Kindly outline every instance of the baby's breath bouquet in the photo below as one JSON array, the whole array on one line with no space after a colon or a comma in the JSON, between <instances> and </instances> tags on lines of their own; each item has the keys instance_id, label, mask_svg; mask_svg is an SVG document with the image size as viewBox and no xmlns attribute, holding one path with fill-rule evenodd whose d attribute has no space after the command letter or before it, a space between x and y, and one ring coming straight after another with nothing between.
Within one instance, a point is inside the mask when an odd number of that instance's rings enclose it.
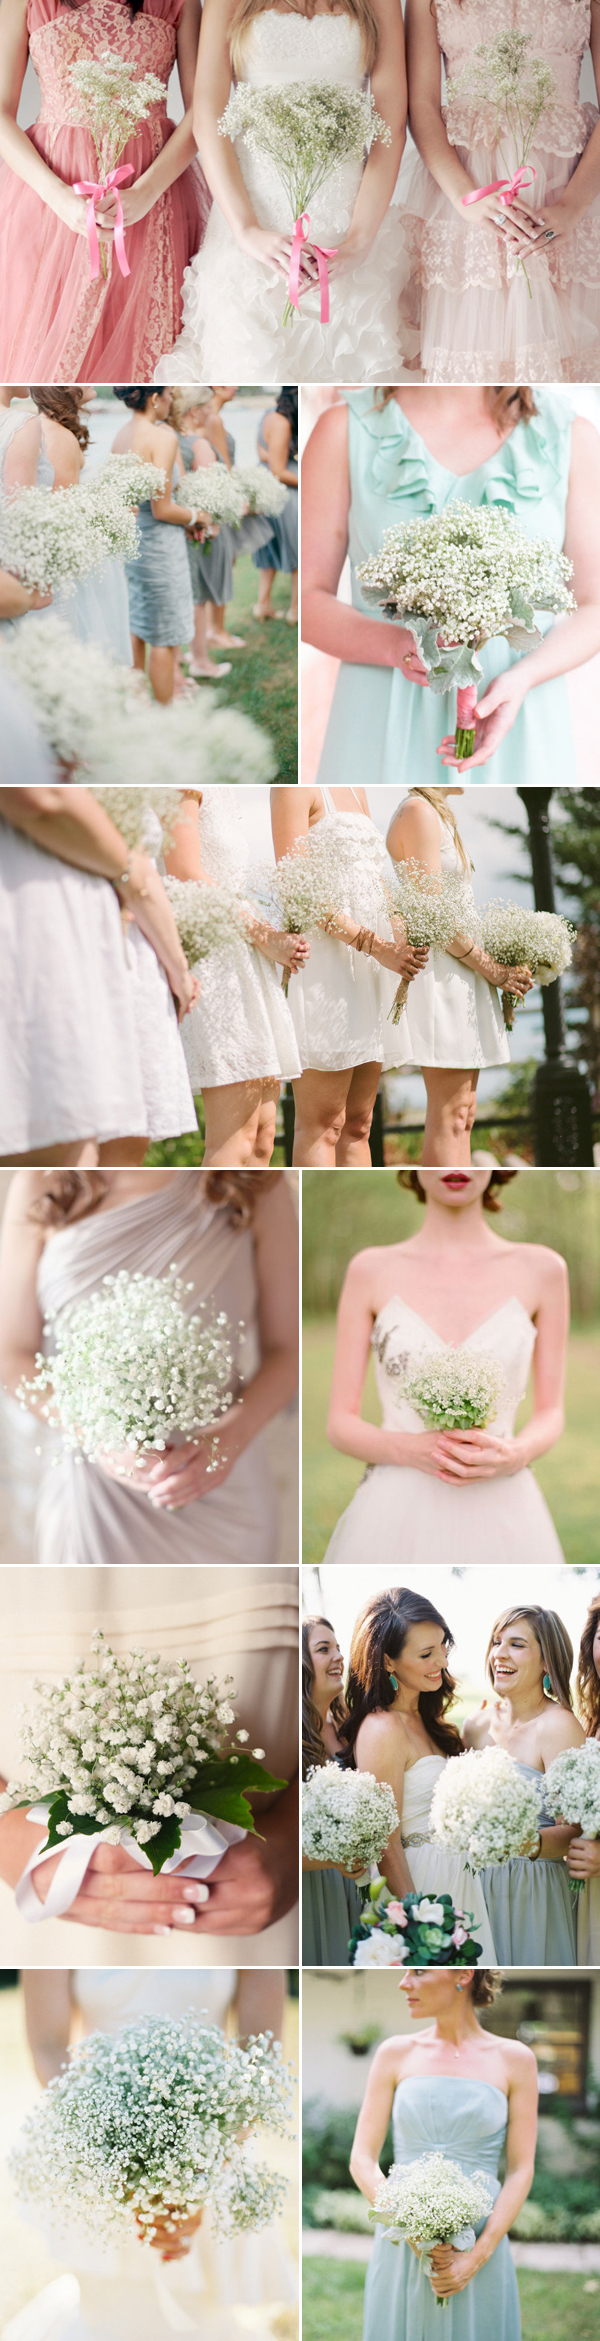
<instances>
[{"instance_id":1,"label":"baby's breath bouquet","mask_svg":"<svg viewBox=\"0 0 600 2341\"><path fill-rule=\"evenodd\" d=\"M438 1843L464 1855L470 1870L475 1873L487 1866L528 1853L536 1844L539 1831L538 1817L540 1793L534 1784L524 1778L513 1759L505 1750L494 1747L478 1751L471 1750L456 1758L450 1758L435 1785L431 1808L432 1835Z\"/></svg>"},{"instance_id":2,"label":"baby's breath bouquet","mask_svg":"<svg viewBox=\"0 0 600 2341\"><path fill-rule=\"evenodd\" d=\"M112 453L90 476L88 485L90 494L102 497L109 489L114 489L129 506L137 507L142 503L161 496L164 492L166 484L166 473L162 468L142 459L133 452Z\"/></svg>"},{"instance_id":3,"label":"baby's breath bouquet","mask_svg":"<svg viewBox=\"0 0 600 2341\"><path fill-rule=\"evenodd\" d=\"M90 1659L81 1659L68 1677L53 1683L36 1682L37 1703L31 1714L21 1708L22 1779L10 1781L0 1801L1 1814L24 1806L46 1820L48 1835L41 1852L63 1848L67 1839L103 1836L103 1843L120 1844L124 1832L146 1854L156 1876L182 1846L182 1825L197 1815L213 1817L254 1833L254 1823L247 1793L283 1788L264 1767L262 1748L246 1753L247 1730L239 1729L230 1745L226 1734L236 1718L230 1701L235 1689L230 1677L221 1687L211 1675L205 1685L196 1681L186 1659L167 1661L139 1649L119 1658L98 1630L92 1638Z\"/></svg>"},{"instance_id":4,"label":"baby's breath bouquet","mask_svg":"<svg viewBox=\"0 0 600 2341\"><path fill-rule=\"evenodd\" d=\"M450 1894L442 1893L433 1896L413 1891L401 1899L395 1899L386 1883L378 1878L371 1882L359 1919L353 1930L349 1950L350 1964L360 1968L391 1965L432 1966L476 1965L481 1957L481 1946L473 1937L473 1915L455 1909Z\"/></svg>"},{"instance_id":5,"label":"baby's breath bouquet","mask_svg":"<svg viewBox=\"0 0 600 2341\"><path fill-rule=\"evenodd\" d=\"M236 468L236 475L249 513L263 515L269 517L278 517L285 507L288 491L284 483L272 473L268 464L261 462L256 464Z\"/></svg>"},{"instance_id":6,"label":"baby's breath bouquet","mask_svg":"<svg viewBox=\"0 0 600 2341\"><path fill-rule=\"evenodd\" d=\"M379 606L386 617L403 625L412 633L428 675L429 689L442 694L457 686L458 700L455 751L464 760L474 752L476 692L482 670L478 652L486 642L503 635L517 652L531 649L540 638L535 612L562 614L576 607L569 584L573 566L549 539L528 536L506 507L476 506L454 499L439 513L415 518L385 531L379 551L356 568L364 603Z\"/></svg>"},{"instance_id":7,"label":"baby's breath bouquet","mask_svg":"<svg viewBox=\"0 0 600 2341\"><path fill-rule=\"evenodd\" d=\"M0 663L18 684L50 749L79 782L90 781L114 817L131 847L144 843L147 801L167 818L169 792L176 810L181 788L239 783L266 783L275 777L275 760L270 740L253 721L236 709L223 707L214 691L196 693L193 703L178 699L165 708L155 701L144 678L117 664L96 642L80 642L68 624L50 611L41 622L0 635ZM171 791L164 785L164 770L178 774ZM134 786L120 786L123 771L128 769Z\"/></svg>"},{"instance_id":8,"label":"baby's breath bouquet","mask_svg":"<svg viewBox=\"0 0 600 2341\"><path fill-rule=\"evenodd\" d=\"M45 485L24 487L0 504L0 566L20 579L27 588L71 596L78 582L99 568L108 557L136 558L137 548L135 512L113 486L96 492L91 485L54 489Z\"/></svg>"},{"instance_id":9,"label":"baby's breath bouquet","mask_svg":"<svg viewBox=\"0 0 600 2341\"><path fill-rule=\"evenodd\" d=\"M420 2246L423 2270L431 2277L431 2252L440 2244L451 2243L455 2250L466 2252L474 2247L477 2227L491 2211L493 2202L486 2173L465 2170L439 2150L421 2156L407 2166L393 2165L386 2178L381 2180L369 2218L373 2225L383 2225L393 2243L409 2240ZM444 2307L444 2297L436 2295L438 2307Z\"/></svg>"},{"instance_id":10,"label":"baby's breath bouquet","mask_svg":"<svg viewBox=\"0 0 600 2341\"><path fill-rule=\"evenodd\" d=\"M438 1430L483 1428L495 1415L504 1386L504 1378L501 1366L493 1354L466 1345L456 1349L450 1348L421 1353L408 1365L402 1384L402 1394L428 1425Z\"/></svg>"},{"instance_id":11,"label":"baby's breath bouquet","mask_svg":"<svg viewBox=\"0 0 600 2341\"><path fill-rule=\"evenodd\" d=\"M478 928L472 891L465 877L455 872L432 872L414 859L391 864L386 879L392 919L401 921L411 947L444 951L461 934L466 942L475 940ZM390 1014L394 1024L398 1023L409 992L410 978L402 978Z\"/></svg>"},{"instance_id":12,"label":"baby's breath bouquet","mask_svg":"<svg viewBox=\"0 0 600 2341\"><path fill-rule=\"evenodd\" d=\"M325 182L335 176L336 169L352 159L361 160L376 141L389 146L392 132L376 109L370 92L317 80L258 88L241 81L233 92L218 125L219 134L232 140L242 137L252 152L273 162L289 204L293 224L298 222ZM292 317L293 308L288 296L283 313L284 326Z\"/></svg>"},{"instance_id":13,"label":"baby's breath bouquet","mask_svg":"<svg viewBox=\"0 0 600 2341\"><path fill-rule=\"evenodd\" d=\"M368 929L376 930L384 913L391 941L387 884L390 865L382 840L372 825L354 815L338 814L333 822L327 818L318 821L308 835L274 865L254 873L250 884L284 931L300 934L319 927L332 932L347 916Z\"/></svg>"},{"instance_id":14,"label":"baby's breath bouquet","mask_svg":"<svg viewBox=\"0 0 600 2341\"><path fill-rule=\"evenodd\" d=\"M91 783L91 792L109 816L130 850L143 850L147 843L151 816L160 822L163 847L167 844L172 830L176 822L181 800L181 791L172 785L159 788L100 786Z\"/></svg>"},{"instance_id":15,"label":"baby's breath bouquet","mask_svg":"<svg viewBox=\"0 0 600 2341\"><path fill-rule=\"evenodd\" d=\"M498 898L483 905L479 913L484 949L500 963L511 967L527 966L536 984L543 987L558 979L571 964L573 943L576 939L576 929L568 920L556 913L537 911L523 904ZM510 1030L514 1024L515 998L510 992L502 991L502 1004L505 1026Z\"/></svg>"},{"instance_id":16,"label":"baby's breath bouquet","mask_svg":"<svg viewBox=\"0 0 600 2341\"><path fill-rule=\"evenodd\" d=\"M368 1773L343 1769L333 1761L310 1769L302 1790L302 1850L308 1859L349 1869L359 1867L367 1872L371 1863L378 1861L390 1837L400 1824L393 1789Z\"/></svg>"},{"instance_id":17,"label":"baby's breath bouquet","mask_svg":"<svg viewBox=\"0 0 600 2341\"><path fill-rule=\"evenodd\" d=\"M596 1739L590 1738L578 1746L564 1750L551 1762L544 1780L544 1792L545 1802L556 1819L579 1826L582 1836L589 1841L600 1837L600 1745ZM569 1877L571 1892L577 1895L585 1881Z\"/></svg>"},{"instance_id":18,"label":"baby's breath bouquet","mask_svg":"<svg viewBox=\"0 0 600 2341\"><path fill-rule=\"evenodd\" d=\"M191 509L193 513L206 513L214 521L237 529L246 513L246 499L236 470L216 461L214 465L199 466L195 472L186 472L183 478L178 479L174 492L174 499L180 506Z\"/></svg>"},{"instance_id":19,"label":"baby's breath bouquet","mask_svg":"<svg viewBox=\"0 0 600 2341\"><path fill-rule=\"evenodd\" d=\"M110 50L105 50L100 56L83 58L69 67L69 78L75 93L69 117L80 126L83 112L84 123L92 137L105 188L130 139L155 105L164 104L165 91L162 81L152 73L140 74L133 63ZM102 274L109 273L105 249L101 247Z\"/></svg>"},{"instance_id":20,"label":"baby's breath bouquet","mask_svg":"<svg viewBox=\"0 0 600 2341\"><path fill-rule=\"evenodd\" d=\"M165 886L174 915L182 947L190 967L194 967L210 954L228 958L245 937L243 904L233 890L204 881L180 881L167 876Z\"/></svg>"},{"instance_id":21,"label":"baby's breath bouquet","mask_svg":"<svg viewBox=\"0 0 600 2341\"><path fill-rule=\"evenodd\" d=\"M198 1446L232 1404L233 1330L224 1312L213 1312L207 1303L199 1303L193 1316L186 1312L187 1295L194 1287L184 1282L173 1265L166 1276L156 1277L124 1270L104 1276L101 1285L88 1299L48 1312L46 1323L54 1344L51 1356L37 1355L35 1378L22 1380L16 1393L25 1406L50 1390L52 1399L43 1410L59 1427L67 1447L90 1458L129 1451L133 1467L150 1453L162 1454L176 1432ZM207 1469L216 1468L217 1440L214 1435Z\"/></svg>"},{"instance_id":22,"label":"baby's breath bouquet","mask_svg":"<svg viewBox=\"0 0 600 2341\"><path fill-rule=\"evenodd\" d=\"M533 51L531 37L512 28L504 30L492 44L478 44L458 76L448 82L446 126L451 144L465 144L464 104L466 99L469 113L467 144L495 148L512 184L514 173L526 171L540 118L551 109L558 95L555 75L545 60ZM522 267L530 291L528 273L519 254L516 265Z\"/></svg>"},{"instance_id":23,"label":"baby's breath bouquet","mask_svg":"<svg viewBox=\"0 0 600 2341\"><path fill-rule=\"evenodd\" d=\"M51 2215L53 2229L77 2229L94 2243L108 2244L154 2238L158 2221L166 2223L175 2240L179 2225L208 2207L218 2236L265 2227L279 2210L286 2192L286 2179L253 2160L240 2143L262 2126L282 2137L289 2133L293 2077L270 2033L252 2036L244 2043L226 2038L217 2026L199 2024L191 2011L178 2019L151 2014L126 2025L115 2036L93 2032L71 2052L67 2069L53 2079L27 2116L9 2161L18 2198L32 2211Z\"/></svg>"}]
</instances>

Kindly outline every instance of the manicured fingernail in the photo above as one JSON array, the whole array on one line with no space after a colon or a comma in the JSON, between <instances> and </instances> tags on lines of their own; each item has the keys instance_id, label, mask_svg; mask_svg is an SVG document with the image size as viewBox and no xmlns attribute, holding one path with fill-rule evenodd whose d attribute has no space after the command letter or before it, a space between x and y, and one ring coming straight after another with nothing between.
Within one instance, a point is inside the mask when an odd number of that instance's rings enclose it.
<instances>
[{"instance_id":1,"label":"manicured fingernail","mask_svg":"<svg viewBox=\"0 0 600 2341\"><path fill-rule=\"evenodd\" d=\"M155 1926L152 1931L156 1935L164 1937L169 1935L171 1930L165 1926Z\"/></svg>"},{"instance_id":2,"label":"manicured fingernail","mask_svg":"<svg viewBox=\"0 0 600 2341\"><path fill-rule=\"evenodd\" d=\"M173 1911L173 1919L174 1923L182 1925L192 1925L194 1922L194 1915L193 1911L187 1908L178 1908Z\"/></svg>"},{"instance_id":3,"label":"manicured fingernail","mask_svg":"<svg viewBox=\"0 0 600 2341\"><path fill-rule=\"evenodd\" d=\"M182 1889L185 1901L196 1904L201 1904L207 1901L209 1897L209 1889L205 1884L199 1883L187 1885Z\"/></svg>"}]
</instances>

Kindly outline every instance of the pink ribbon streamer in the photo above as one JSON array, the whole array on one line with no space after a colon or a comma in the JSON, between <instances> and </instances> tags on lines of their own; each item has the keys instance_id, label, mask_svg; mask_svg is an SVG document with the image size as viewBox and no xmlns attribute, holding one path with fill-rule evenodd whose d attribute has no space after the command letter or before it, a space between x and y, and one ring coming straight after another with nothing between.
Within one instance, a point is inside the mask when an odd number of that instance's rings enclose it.
<instances>
[{"instance_id":1,"label":"pink ribbon streamer","mask_svg":"<svg viewBox=\"0 0 600 2341\"><path fill-rule=\"evenodd\" d=\"M299 285L301 252L304 241L308 240L310 227L310 215L304 213L297 218L295 223L290 262L288 285L289 298L293 308L299 309ZM325 248L315 243L311 247L316 257L320 290L320 320L323 324L329 322L330 312L327 260L336 255L338 247Z\"/></svg>"},{"instance_id":2,"label":"pink ribbon streamer","mask_svg":"<svg viewBox=\"0 0 600 2341\"><path fill-rule=\"evenodd\" d=\"M477 704L477 685L471 684L464 687L457 687L457 717L456 728L468 730L474 728L474 721Z\"/></svg>"},{"instance_id":3,"label":"pink ribbon streamer","mask_svg":"<svg viewBox=\"0 0 600 2341\"><path fill-rule=\"evenodd\" d=\"M477 202L491 193L497 193L499 204L503 207L509 207L514 197L518 192L523 183L532 183L538 175L532 165L521 165L511 180L499 180L479 189L475 189L461 199L463 205L467 206Z\"/></svg>"},{"instance_id":4,"label":"pink ribbon streamer","mask_svg":"<svg viewBox=\"0 0 600 2341\"><path fill-rule=\"evenodd\" d=\"M74 191L88 199L86 217L90 255L92 280L98 277L100 266L100 252L95 211L95 205L107 192L118 188L120 184L135 174L133 164L112 169L103 183L83 182L73 182ZM114 244L120 271L125 278L131 274L126 254L123 210L120 196L117 192L117 216L114 232Z\"/></svg>"}]
</instances>

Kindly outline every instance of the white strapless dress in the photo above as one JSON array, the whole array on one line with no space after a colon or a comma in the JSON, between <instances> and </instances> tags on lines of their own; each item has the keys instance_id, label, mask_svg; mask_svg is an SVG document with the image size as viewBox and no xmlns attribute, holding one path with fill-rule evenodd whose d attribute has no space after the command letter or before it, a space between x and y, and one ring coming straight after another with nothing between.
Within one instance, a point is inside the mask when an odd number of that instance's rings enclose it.
<instances>
[{"instance_id":1,"label":"white strapless dress","mask_svg":"<svg viewBox=\"0 0 600 2341\"><path fill-rule=\"evenodd\" d=\"M487 980L446 951L430 951L426 965L410 983L406 1004L396 1025L388 1023L384 1069L433 1067L481 1069L486 1066L500 1065L510 1062L509 1043L497 992ZM463 876L458 849L444 824L440 821L441 873Z\"/></svg>"},{"instance_id":2,"label":"white strapless dress","mask_svg":"<svg viewBox=\"0 0 600 2341\"><path fill-rule=\"evenodd\" d=\"M514 1476L451 1486L410 1466L378 1465L368 1469L346 1512L341 1516L324 1557L327 1562L364 1564L367 1557L385 1554L390 1564L423 1565L440 1556L449 1565L529 1563L533 1552L538 1563L561 1564L565 1558L544 1499L529 1469L520 1469ZM424 1431L423 1421L400 1392L400 1381L409 1362L424 1353L451 1347L399 1296L393 1296L377 1316L372 1335L376 1376L384 1427L414 1436ZM536 1339L535 1328L521 1302L514 1295L479 1324L460 1347L493 1353L504 1373L504 1391L489 1428L504 1438L512 1438L517 1410L526 1390Z\"/></svg>"},{"instance_id":3,"label":"white strapless dress","mask_svg":"<svg viewBox=\"0 0 600 2341\"><path fill-rule=\"evenodd\" d=\"M296 2271L279 2222L263 2233L243 2235L222 2243L215 2240L207 2215L183 2262L164 2263L153 2249L135 2240L119 2248L95 2247L79 2234L74 2222L65 2229L49 2226L46 2231L49 2250L79 2278L79 2307L47 2324L49 2287L30 2308L27 2341L90 2341L167 2341L174 2331L207 2341L234 2341L250 2328L254 2341L271 2341L269 2318L297 2295ZM73 1997L83 2017L85 2032L97 2030L117 2035L123 2025L147 2014L169 2014L175 2019L193 2010L200 2025L215 2023L224 2028L236 1987L236 1970L153 1972L103 1968L73 1971ZM260 2160L288 2160L288 2149L265 2136L260 2145Z\"/></svg>"},{"instance_id":4,"label":"white strapless dress","mask_svg":"<svg viewBox=\"0 0 600 2341\"><path fill-rule=\"evenodd\" d=\"M248 383L384 381L397 379L402 366L398 318L399 291L408 280L408 260L402 252L398 211L390 206L368 256L331 283L329 325L321 326L319 288L302 295L299 312L285 329L281 323L287 288L278 272L241 251L215 201L200 252L184 273L182 331L173 350L160 358L154 379L159 383L186 383L213 377L229 381L242 373ZM359 27L345 15L330 13L309 17L268 9L250 24L246 37L244 81L256 87L320 81L360 88L363 82ZM339 245L348 232L362 174L362 163L353 160L334 169L310 204L311 236L324 247ZM289 200L272 160L254 154L242 139L235 141L235 153L259 223L286 231L295 225Z\"/></svg>"},{"instance_id":5,"label":"white strapless dress","mask_svg":"<svg viewBox=\"0 0 600 2341\"><path fill-rule=\"evenodd\" d=\"M262 1079L281 1081L294 1078L302 1071L290 1010L282 985L282 971L239 936L234 936L230 956L210 955L199 964L200 998L182 1023L181 1031L189 1077L195 1092L201 1088ZM202 864L208 878L243 895L249 866L241 813L230 790L223 786L205 789L198 813Z\"/></svg>"},{"instance_id":6,"label":"white strapless dress","mask_svg":"<svg viewBox=\"0 0 600 2341\"><path fill-rule=\"evenodd\" d=\"M481 1948L481 1965L496 1965L496 1954L480 1878L470 1874L463 1856L437 1844L430 1836L430 1807L436 1783L448 1760L441 1754L432 1753L420 1759L405 1771L401 1822L402 1838L415 1891L428 1893L433 1900L438 1893L450 1893L455 1909L472 1915L473 1930Z\"/></svg>"}]
</instances>

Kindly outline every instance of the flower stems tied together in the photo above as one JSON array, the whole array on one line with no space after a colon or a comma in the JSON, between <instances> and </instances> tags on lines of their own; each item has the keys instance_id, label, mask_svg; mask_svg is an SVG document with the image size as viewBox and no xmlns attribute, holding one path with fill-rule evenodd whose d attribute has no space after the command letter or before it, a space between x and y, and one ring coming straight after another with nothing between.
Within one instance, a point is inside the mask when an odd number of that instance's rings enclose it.
<instances>
[{"instance_id":1,"label":"flower stems tied together","mask_svg":"<svg viewBox=\"0 0 600 2341\"><path fill-rule=\"evenodd\" d=\"M465 759L473 755L475 740L475 731L474 720L477 701L477 689L475 685L468 685L457 690L457 715L455 737L455 751L458 758Z\"/></svg>"},{"instance_id":2,"label":"flower stems tied together","mask_svg":"<svg viewBox=\"0 0 600 2341\"><path fill-rule=\"evenodd\" d=\"M283 313L283 325L289 321L292 308L299 310L300 288L299 284L302 244L308 240L310 228L310 215L305 211L299 215L295 222L288 279L289 297ZM329 323L330 311L327 260L336 256L338 247L323 247L313 243L311 248L316 259L320 290L320 320L322 324Z\"/></svg>"},{"instance_id":3,"label":"flower stems tied together","mask_svg":"<svg viewBox=\"0 0 600 2341\"><path fill-rule=\"evenodd\" d=\"M86 181L73 183L75 193L88 198L86 216L92 280L97 279L100 269L100 250L96 222L95 205L108 193L119 188L119 184L133 176L133 165L123 165L110 171L103 182L95 183ZM114 244L121 273L125 278L131 274L126 254L123 210L120 196L117 192L117 214L114 232ZM102 251L102 273L106 276L108 272L105 255Z\"/></svg>"}]
</instances>

